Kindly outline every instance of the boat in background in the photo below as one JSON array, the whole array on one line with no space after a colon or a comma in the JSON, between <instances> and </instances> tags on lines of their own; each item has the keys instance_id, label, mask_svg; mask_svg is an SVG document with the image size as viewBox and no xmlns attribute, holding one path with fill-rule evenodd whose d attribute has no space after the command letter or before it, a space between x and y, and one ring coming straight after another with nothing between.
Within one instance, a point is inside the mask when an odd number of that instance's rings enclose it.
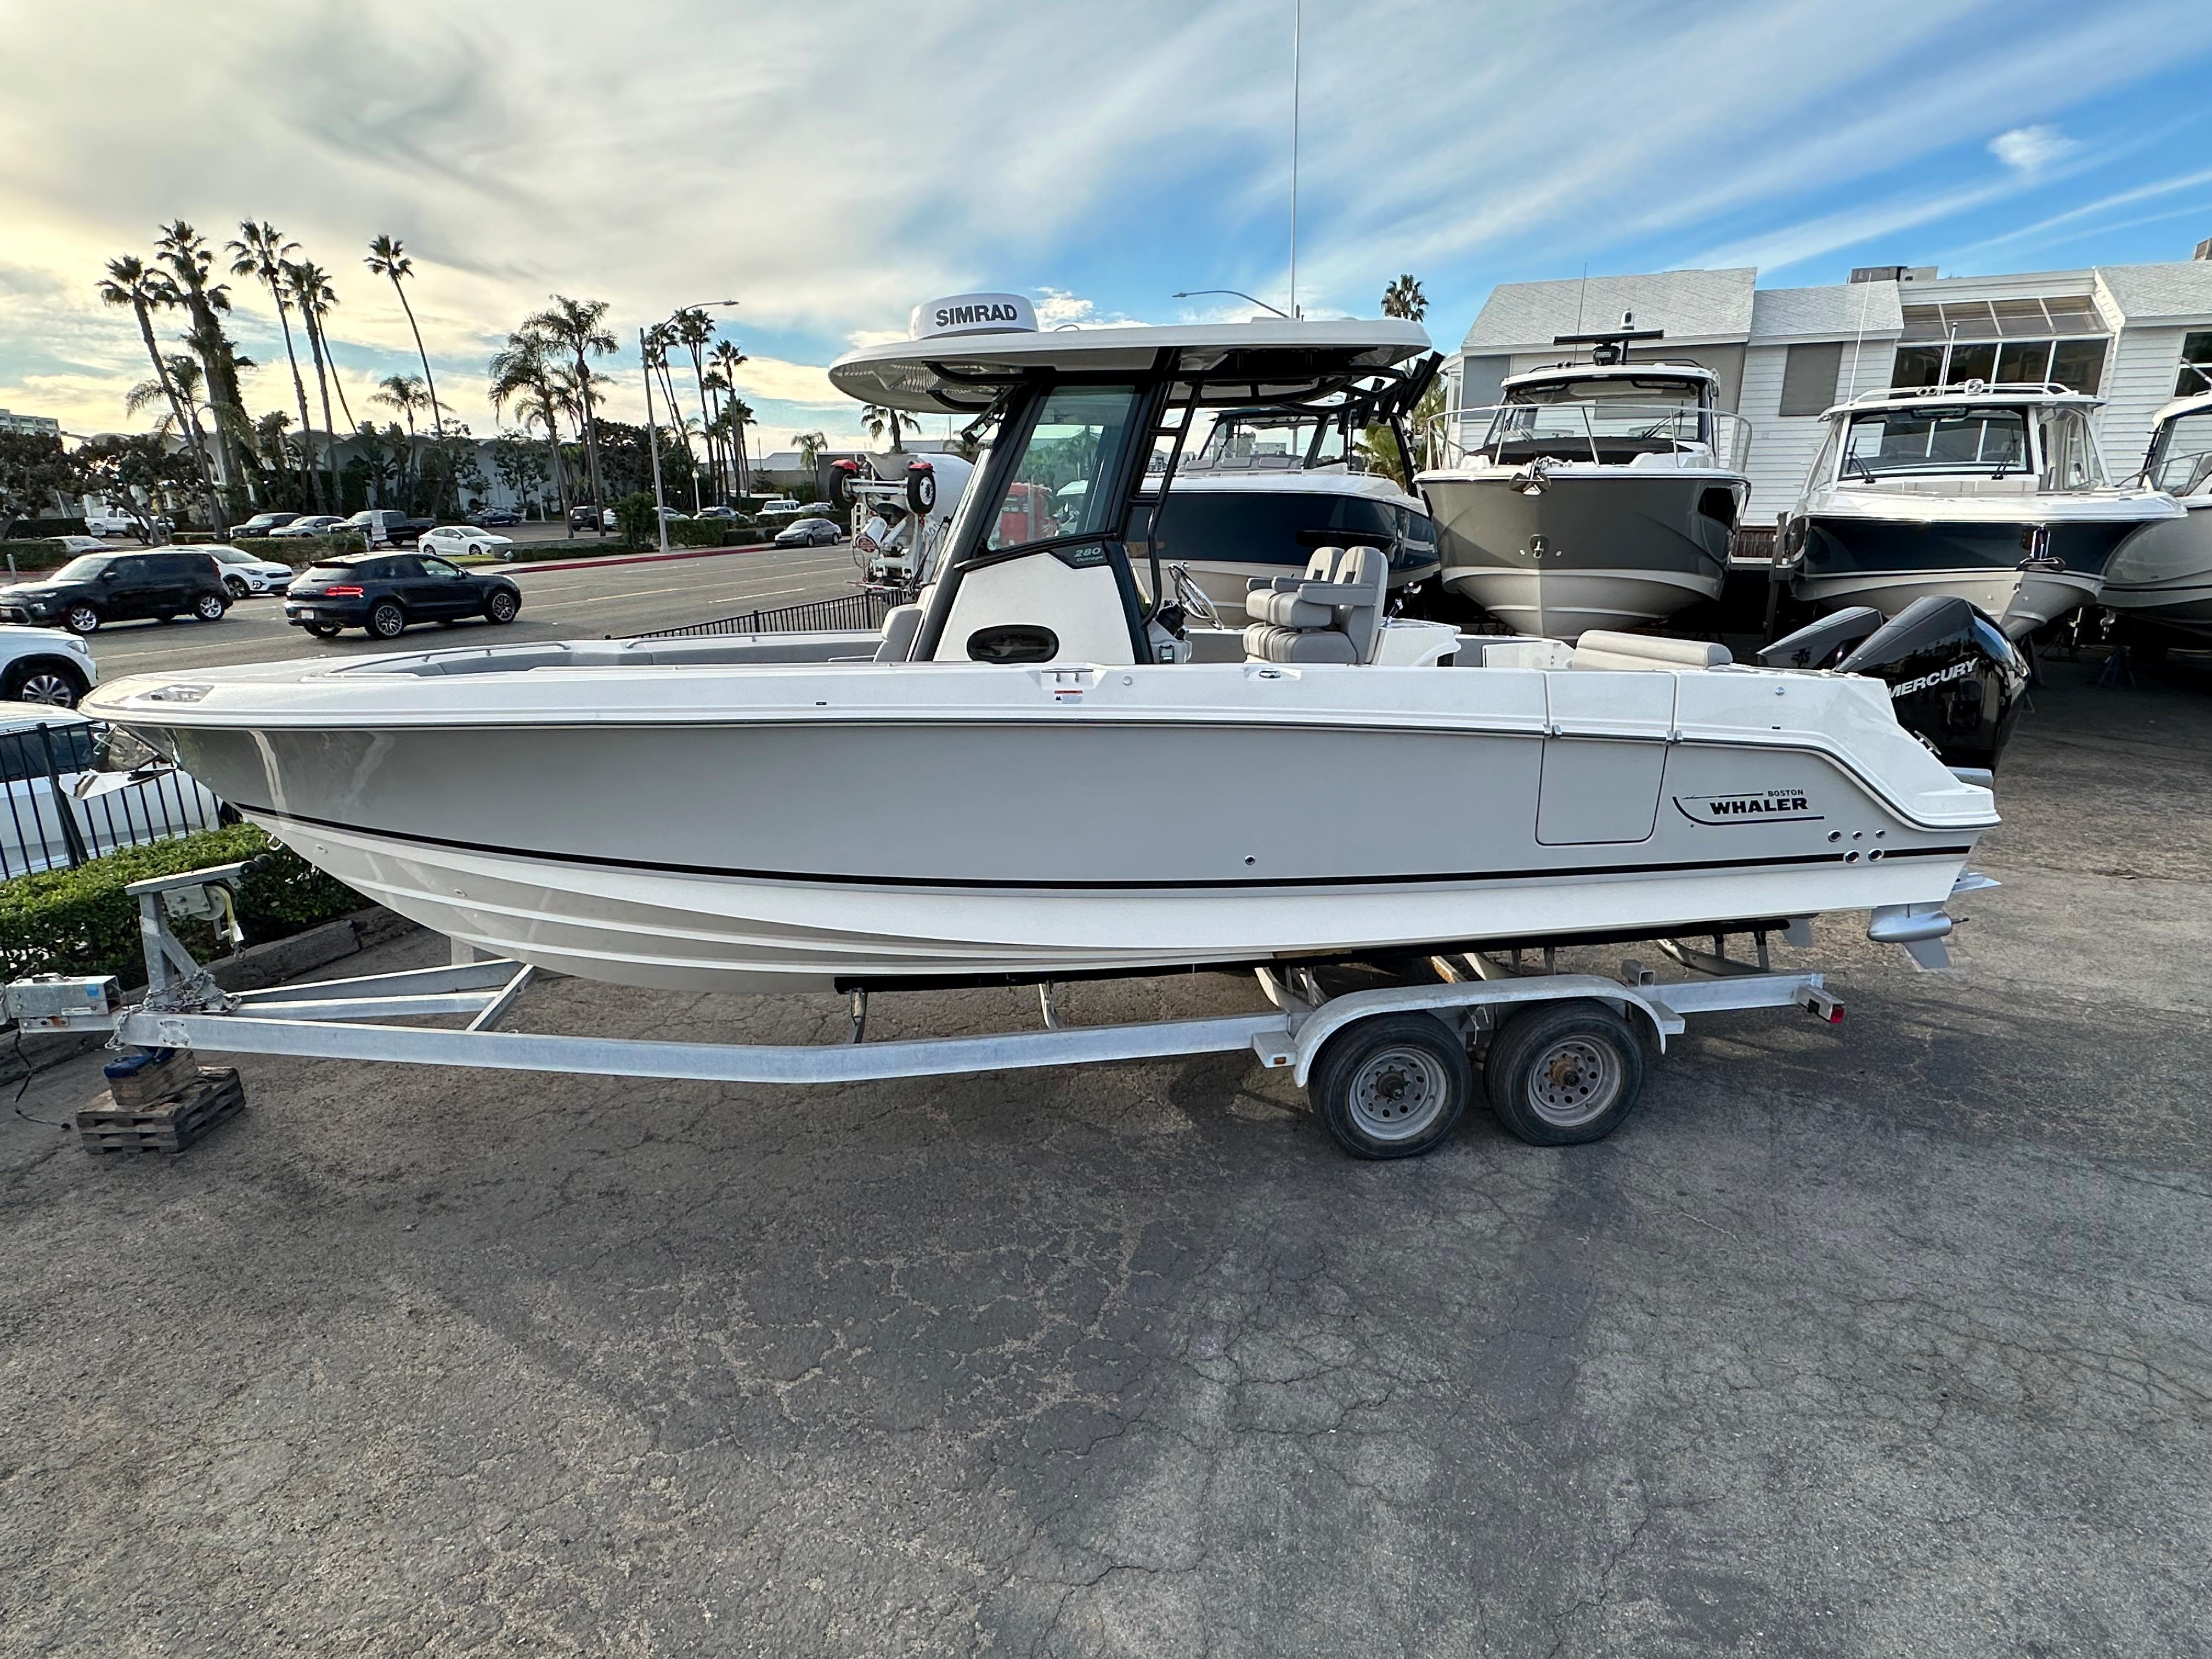
<instances>
[{"instance_id":1,"label":"boat in background","mask_svg":"<svg viewBox=\"0 0 2212 1659\"><path fill-rule=\"evenodd\" d=\"M1413 472L1413 453L1405 416L1433 378L1437 361L1433 356L1407 373L1357 387L1328 408L1229 412L1218 416L1203 444L1176 464L1172 491L1141 496L1132 555L1142 558L1151 545L1141 527L1148 523L1160 557L1188 571L1225 623L1242 624L1249 585L1299 574L1319 547L1372 546L1384 552L1390 592L1398 602L1439 574L1437 537L1426 502L1399 484L1369 445L1387 442L1405 476Z\"/></svg>"},{"instance_id":2,"label":"boat in background","mask_svg":"<svg viewBox=\"0 0 2212 1659\"><path fill-rule=\"evenodd\" d=\"M1662 330L1634 330L1626 317L1620 330L1556 337L1555 344L1590 346L1589 360L1554 364L1508 377L1500 404L1447 411L1429 431L1429 463L1415 479L1439 524L1444 585L1516 631L1573 640L1586 629L1632 629L1662 624L1694 605L1719 599L1728 574L1730 544L1748 493L1749 422L1717 408L1717 376L1695 362L1651 358L1631 362L1632 346L1663 337Z\"/></svg>"},{"instance_id":3,"label":"boat in background","mask_svg":"<svg viewBox=\"0 0 2212 1659\"><path fill-rule=\"evenodd\" d=\"M2088 419L2102 401L2057 383L1966 383L1929 387L1892 387L1826 410L1827 433L1802 495L1777 539L1776 580L1787 580L1793 598L1821 611L1869 605L1892 617L1923 596L1958 596L1987 614L2014 641L2099 599L2109 560L2124 540L2143 527L2184 516L2171 497L2145 484L2110 484Z\"/></svg>"},{"instance_id":4,"label":"boat in background","mask_svg":"<svg viewBox=\"0 0 2212 1659\"><path fill-rule=\"evenodd\" d=\"M2212 636L2212 392L2172 402L2156 414L2142 482L2175 498L2185 516L2152 523L2133 532L2120 544L2106 568L2102 602L2122 625L2122 639L2143 644L2195 643Z\"/></svg>"}]
</instances>

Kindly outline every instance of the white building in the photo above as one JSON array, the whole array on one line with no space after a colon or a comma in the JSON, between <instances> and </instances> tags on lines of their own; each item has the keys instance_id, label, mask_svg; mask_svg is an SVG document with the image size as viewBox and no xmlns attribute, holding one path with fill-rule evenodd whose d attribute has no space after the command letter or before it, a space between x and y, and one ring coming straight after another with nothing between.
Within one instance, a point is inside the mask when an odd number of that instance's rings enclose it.
<instances>
[{"instance_id":1,"label":"white building","mask_svg":"<svg viewBox=\"0 0 2212 1659\"><path fill-rule=\"evenodd\" d=\"M1746 526L1769 525L1796 500L1820 439L1819 414L1837 402L1881 387L1982 380L2055 380L2106 398L2098 421L2108 468L2122 475L2142 465L2153 413L2178 393L2212 389L2212 258L2194 260L1992 276L1942 278L1932 269L1881 267L1855 272L1850 283L1816 288L1758 289L1755 269L1694 270L1501 285L1494 290L1445 370L1453 408L1496 403L1504 376L1568 357L1554 337L1607 328L1632 312L1635 328L1662 328L1665 337L1631 353L1694 359L1717 373L1722 405L1744 416L1753 427Z\"/></svg>"},{"instance_id":2,"label":"white building","mask_svg":"<svg viewBox=\"0 0 2212 1659\"><path fill-rule=\"evenodd\" d=\"M57 418L12 413L5 409L0 409L0 431L24 435L59 437L62 430Z\"/></svg>"}]
</instances>

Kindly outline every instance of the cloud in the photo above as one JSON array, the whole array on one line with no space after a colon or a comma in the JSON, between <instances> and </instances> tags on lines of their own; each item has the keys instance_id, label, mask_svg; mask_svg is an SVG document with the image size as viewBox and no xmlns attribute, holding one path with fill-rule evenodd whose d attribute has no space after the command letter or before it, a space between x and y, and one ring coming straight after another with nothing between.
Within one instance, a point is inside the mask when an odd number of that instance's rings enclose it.
<instances>
[{"instance_id":1,"label":"cloud","mask_svg":"<svg viewBox=\"0 0 2212 1659\"><path fill-rule=\"evenodd\" d=\"M1132 0L1103 9L939 0L902 23L899 84L949 88L923 118L854 119L851 98L826 96L880 20L866 0L724 12L692 1L611 11L591 0L538 0L523 26L511 3L459 0L428 11L228 0L213 22L203 9L80 0L8 9L9 48L24 63L100 63L100 119L70 76L15 76L0 94L0 150L26 163L0 170L0 386L54 374L52 412L82 429L112 426L144 360L131 320L93 297L99 266L181 213L219 244L244 216L272 219L335 274L334 350L355 405L382 374L416 371L414 333L392 289L360 268L369 235L401 235L416 263L407 292L445 400L483 431L485 357L550 292L605 299L623 351L605 362L617 416L638 415L637 326L707 295L744 299L721 324L752 357L745 391L769 422L840 425L820 366L852 343L903 337L908 307L928 295L979 289L1030 292L1048 326L1152 314L1173 290L1227 286L1286 301L1290 193L1290 9L1270 0ZM1541 8L1465 0L1380 0L1305 9L1297 295L1307 312L1374 315L1382 284L1403 269L1425 277L1441 337L1499 279L1670 264L1731 248L1806 259L1849 237L1935 222L2115 154L2075 109L2204 54L2200 0L2119 0L2095 9L2008 8L1993 0L1710 0L1693 12L1620 0ZM264 368L247 382L255 410L294 400L274 310L254 283L234 281L234 334ZM2038 126L1992 183L1982 146L2027 110L2063 118L2090 143ZM1395 47L1389 91L1378 98L1374 46ZM1717 78L1758 96L1692 96Z\"/></svg>"},{"instance_id":2,"label":"cloud","mask_svg":"<svg viewBox=\"0 0 2212 1659\"><path fill-rule=\"evenodd\" d=\"M1094 301L1060 289L1047 286L1036 289L1035 309L1041 329L1050 330L1067 325L1092 326L1126 325L1136 320L1120 312L1103 313Z\"/></svg>"},{"instance_id":3,"label":"cloud","mask_svg":"<svg viewBox=\"0 0 2212 1659\"><path fill-rule=\"evenodd\" d=\"M1990 140L1988 151L2009 167L2023 174L2035 175L2080 148L2078 142L2064 136L2057 127L2045 124L2011 129Z\"/></svg>"}]
</instances>

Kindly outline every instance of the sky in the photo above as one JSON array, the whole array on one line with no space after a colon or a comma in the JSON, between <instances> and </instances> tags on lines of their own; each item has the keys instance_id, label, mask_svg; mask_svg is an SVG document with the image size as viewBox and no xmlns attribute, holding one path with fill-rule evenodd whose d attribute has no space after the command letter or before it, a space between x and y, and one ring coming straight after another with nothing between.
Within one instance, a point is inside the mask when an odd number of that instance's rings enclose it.
<instances>
[{"instance_id":1,"label":"sky","mask_svg":"<svg viewBox=\"0 0 2212 1659\"><path fill-rule=\"evenodd\" d=\"M373 234L399 237L416 263L409 291L444 401L481 436L495 431L483 366L510 330L554 293L606 300L627 350L605 362L617 417L641 415L635 331L681 305L735 297L722 327L750 357L738 380L761 420L757 453L807 430L858 443L858 407L831 390L823 368L851 345L903 336L913 304L975 289L1029 294L1047 324L1251 315L1244 301L1175 292L1237 288L1286 309L1291 301L1292 0L1079 0L653 3L223 0L222 6L0 0L0 408L57 416L71 433L131 429L122 399L149 368L133 321L95 293L106 259L151 251L157 226L181 216L220 245L246 218L270 221L335 276L334 354L356 416L380 376L420 371L398 301L361 262ZM1755 264L1763 287L1839 282L1856 264L1936 264L1946 276L2184 258L2212 231L2212 40L2204 0L1531 2L1303 0L1298 28L1296 301L1309 314L1371 316L1393 276L1420 277L1432 337L1453 348L1498 282ZM274 308L249 277L231 281L250 412L290 405Z\"/></svg>"}]
</instances>

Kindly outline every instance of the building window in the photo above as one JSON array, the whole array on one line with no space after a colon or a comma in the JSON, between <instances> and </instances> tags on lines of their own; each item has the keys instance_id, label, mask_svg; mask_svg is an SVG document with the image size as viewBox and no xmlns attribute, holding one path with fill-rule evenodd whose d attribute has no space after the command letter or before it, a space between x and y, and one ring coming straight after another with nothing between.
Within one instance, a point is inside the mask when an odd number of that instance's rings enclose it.
<instances>
[{"instance_id":1,"label":"building window","mask_svg":"<svg viewBox=\"0 0 2212 1659\"><path fill-rule=\"evenodd\" d=\"M1835 403L1844 349L1843 342L1790 344L1787 349L1778 413L1784 416L1819 416Z\"/></svg>"},{"instance_id":2,"label":"building window","mask_svg":"<svg viewBox=\"0 0 2212 1659\"><path fill-rule=\"evenodd\" d=\"M2185 336L2174 394L2178 398L2212 392L2212 331L2194 331Z\"/></svg>"},{"instance_id":3,"label":"building window","mask_svg":"<svg viewBox=\"0 0 2212 1659\"><path fill-rule=\"evenodd\" d=\"M2091 395L2099 391L2108 343L2104 324L2091 299L2083 295L1995 301L1953 301L1904 307L1905 326L1893 372L1893 386L1916 387L1967 382L2057 383Z\"/></svg>"}]
</instances>

